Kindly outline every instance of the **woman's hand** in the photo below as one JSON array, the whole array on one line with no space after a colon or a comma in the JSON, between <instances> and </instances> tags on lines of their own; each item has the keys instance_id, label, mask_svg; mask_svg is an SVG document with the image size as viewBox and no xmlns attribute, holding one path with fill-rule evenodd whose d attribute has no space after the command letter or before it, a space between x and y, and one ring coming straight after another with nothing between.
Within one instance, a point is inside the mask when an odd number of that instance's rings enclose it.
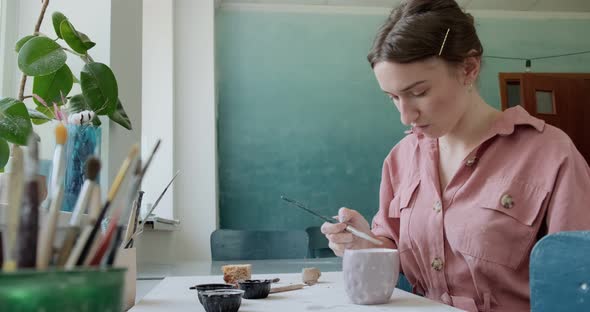
<instances>
[{"instance_id":1,"label":"woman's hand","mask_svg":"<svg viewBox=\"0 0 590 312\"><path fill-rule=\"evenodd\" d=\"M366 240L353 235L349 232L345 230L347 225L351 225L360 231L364 232L374 237L371 232L369 224L365 218L361 214L354 210L346 208L339 208L338 218L341 223L334 224L326 222L322 225L321 232L326 235L326 236L329 241L329 246L337 256L342 256L345 249L360 249L380 247Z\"/></svg>"}]
</instances>

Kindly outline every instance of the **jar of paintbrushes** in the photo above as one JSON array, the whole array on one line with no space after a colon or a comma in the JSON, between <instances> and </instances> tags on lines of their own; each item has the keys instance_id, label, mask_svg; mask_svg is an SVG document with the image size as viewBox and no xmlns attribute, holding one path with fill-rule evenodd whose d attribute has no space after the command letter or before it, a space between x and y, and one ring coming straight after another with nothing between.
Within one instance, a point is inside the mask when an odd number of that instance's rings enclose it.
<instances>
[{"instance_id":1,"label":"jar of paintbrushes","mask_svg":"<svg viewBox=\"0 0 590 312\"><path fill-rule=\"evenodd\" d=\"M67 224L58 234L58 220L67 186L64 178L66 158L65 146L69 132L67 128L60 124L56 128L56 142L50 184L50 189L46 202L42 204L39 198L39 181L36 177L39 159L38 142L31 137L26 151L17 146L13 146L11 170L7 184L7 205L3 212L6 225L2 232L3 271L0 275L0 311L122 311L125 306L125 291L126 267L136 265L120 259L121 252L136 227L132 212L137 210L137 197L146 166L142 167L138 156L138 145L132 147L109 190L106 201L102 202L100 188L96 181L100 171L100 160L91 156L84 164L84 180L81 186ZM111 220L106 231L101 231L101 223L108 214ZM116 263L123 263L125 267L117 267Z\"/></svg>"}]
</instances>

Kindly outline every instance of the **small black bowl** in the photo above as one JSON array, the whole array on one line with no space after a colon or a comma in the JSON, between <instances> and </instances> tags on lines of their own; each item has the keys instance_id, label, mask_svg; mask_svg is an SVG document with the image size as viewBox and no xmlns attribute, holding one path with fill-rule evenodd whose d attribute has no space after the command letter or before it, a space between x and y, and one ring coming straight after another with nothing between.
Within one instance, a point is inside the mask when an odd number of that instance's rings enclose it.
<instances>
[{"instance_id":1,"label":"small black bowl","mask_svg":"<svg viewBox=\"0 0 590 312\"><path fill-rule=\"evenodd\" d=\"M271 284L272 280L238 280L239 289L245 290L243 297L245 299L260 299L268 297L271 288Z\"/></svg>"},{"instance_id":2,"label":"small black bowl","mask_svg":"<svg viewBox=\"0 0 590 312\"><path fill-rule=\"evenodd\" d=\"M222 284L216 283L218 284L200 284L189 288L192 290L192 289L196 289L198 293L198 298L200 303L203 304L202 293L205 291L213 290L226 289L234 289L235 287L234 285L228 284Z\"/></svg>"},{"instance_id":3,"label":"small black bowl","mask_svg":"<svg viewBox=\"0 0 590 312\"><path fill-rule=\"evenodd\" d=\"M233 289L220 289L216 290L202 291L203 306L207 312L237 312L239 309L241 304L242 296L245 292L243 290Z\"/></svg>"}]
</instances>

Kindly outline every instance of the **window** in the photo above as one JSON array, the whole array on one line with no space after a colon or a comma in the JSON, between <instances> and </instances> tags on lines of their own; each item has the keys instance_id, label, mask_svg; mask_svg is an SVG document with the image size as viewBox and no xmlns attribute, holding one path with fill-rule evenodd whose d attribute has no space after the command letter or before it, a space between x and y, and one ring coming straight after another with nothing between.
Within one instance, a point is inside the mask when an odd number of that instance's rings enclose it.
<instances>
[{"instance_id":1,"label":"window","mask_svg":"<svg viewBox=\"0 0 590 312\"><path fill-rule=\"evenodd\" d=\"M15 40L17 27L16 18L17 1L5 0L0 0L0 97L16 96L16 86L15 78L16 66L16 59L12 49Z\"/></svg>"},{"instance_id":2,"label":"window","mask_svg":"<svg viewBox=\"0 0 590 312\"><path fill-rule=\"evenodd\" d=\"M520 81L507 81L506 89L507 95L507 103L509 108L515 106L520 105L521 90Z\"/></svg>"},{"instance_id":3,"label":"window","mask_svg":"<svg viewBox=\"0 0 590 312\"><path fill-rule=\"evenodd\" d=\"M555 110L554 99L554 95L552 91L548 91L536 90L535 94L536 96L536 109L537 113L542 114L556 114Z\"/></svg>"}]
</instances>

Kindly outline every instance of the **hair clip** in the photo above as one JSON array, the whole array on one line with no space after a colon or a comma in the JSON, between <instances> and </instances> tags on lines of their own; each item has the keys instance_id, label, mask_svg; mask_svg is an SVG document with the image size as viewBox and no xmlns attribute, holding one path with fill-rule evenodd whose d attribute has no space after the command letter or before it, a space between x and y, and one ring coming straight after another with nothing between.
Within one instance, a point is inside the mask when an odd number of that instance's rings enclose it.
<instances>
[{"instance_id":1,"label":"hair clip","mask_svg":"<svg viewBox=\"0 0 590 312\"><path fill-rule=\"evenodd\" d=\"M448 28L442 44L439 52L438 56L441 56L445 45L446 43L447 38L450 31L450 28Z\"/></svg>"}]
</instances>

